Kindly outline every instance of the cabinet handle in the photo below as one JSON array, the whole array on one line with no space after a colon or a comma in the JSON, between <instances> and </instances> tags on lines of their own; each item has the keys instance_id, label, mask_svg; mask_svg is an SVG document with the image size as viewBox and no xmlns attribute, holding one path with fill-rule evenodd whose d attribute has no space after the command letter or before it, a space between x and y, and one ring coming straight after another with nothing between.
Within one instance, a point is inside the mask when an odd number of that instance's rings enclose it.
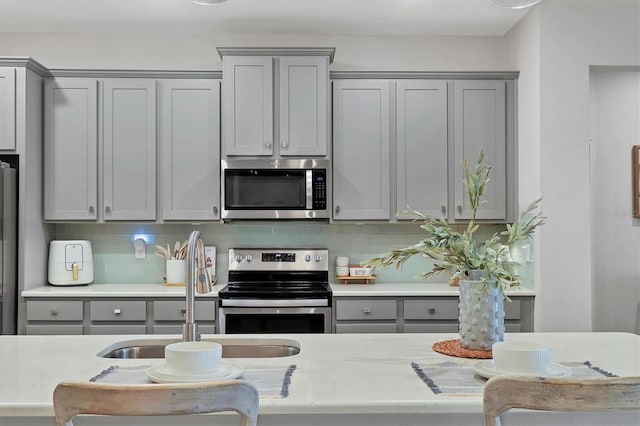
<instances>
[{"instance_id":1,"label":"cabinet handle","mask_svg":"<svg viewBox=\"0 0 640 426\"><path fill-rule=\"evenodd\" d=\"M212 210L214 214L218 214L218 210L217 206L213 206Z\"/></svg>"},{"instance_id":2,"label":"cabinet handle","mask_svg":"<svg viewBox=\"0 0 640 426\"><path fill-rule=\"evenodd\" d=\"M181 309L180 312L183 317L186 317L186 309Z\"/></svg>"},{"instance_id":3,"label":"cabinet handle","mask_svg":"<svg viewBox=\"0 0 640 426\"><path fill-rule=\"evenodd\" d=\"M89 206L88 209L89 212L92 213L94 212L94 206Z\"/></svg>"},{"instance_id":4,"label":"cabinet handle","mask_svg":"<svg viewBox=\"0 0 640 426\"><path fill-rule=\"evenodd\" d=\"M115 308L113 311L114 315L120 315L121 313L121 309L119 308Z\"/></svg>"},{"instance_id":5,"label":"cabinet handle","mask_svg":"<svg viewBox=\"0 0 640 426\"><path fill-rule=\"evenodd\" d=\"M338 214L340 213L340 206L336 206L335 209L335 213Z\"/></svg>"},{"instance_id":6,"label":"cabinet handle","mask_svg":"<svg viewBox=\"0 0 640 426\"><path fill-rule=\"evenodd\" d=\"M447 206L443 205L441 207L442 214L446 214L446 207Z\"/></svg>"},{"instance_id":7,"label":"cabinet handle","mask_svg":"<svg viewBox=\"0 0 640 426\"><path fill-rule=\"evenodd\" d=\"M288 147L288 143L286 141L282 141L281 143L281 147L284 149L287 149Z\"/></svg>"},{"instance_id":8,"label":"cabinet handle","mask_svg":"<svg viewBox=\"0 0 640 426\"><path fill-rule=\"evenodd\" d=\"M362 310L364 314L370 314L371 312L371 308L367 307L368 308L365 308Z\"/></svg>"},{"instance_id":9,"label":"cabinet handle","mask_svg":"<svg viewBox=\"0 0 640 426\"><path fill-rule=\"evenodd\" d=\"M58 314L58 309L56 308L52 308L50 312L52 316L57 316Z\"/></svg>"},{"instance_id":10,"label":"cabinet handle","mask_svg":"<svg viewBox=\"0 0 640 426\"><path fill-rule=\"evenodd\" d=\"M110 206L106 206L105 208L105 212L108 213L112 212L111 211L111 207Z\"/></svg>"},{"instance_id":11,"label":"cabinet handle","mask_svg":"<svg viewBox=\"0 0 640 426\"><path fill-rule=\"evenodd\" d=\"M431 314L435 314L436 310L435 308L431 307L429 308L428 309L428 313Z\"/></svg>"},{"instance_id":12,"label":"cabinet handle","mask_svg":"<svg viewBox=\"0 0 640 426\"><path fill-rule=\"evenodd\" d=\"M463 208L462 205L458 205L457 208L459 213L462 213L463 212Z\"/></svg>"},{"instance_id":13,"label":"cabinet handle","mask_svg":"<svg viewBox=\"0 0 640 426\"><path fill-rule=\"evenodd\" d=\"M267 141L265 141L265 147L266 149L270 149L272 145L271 146L271 142Z\"/></svg>"}]
</instances>

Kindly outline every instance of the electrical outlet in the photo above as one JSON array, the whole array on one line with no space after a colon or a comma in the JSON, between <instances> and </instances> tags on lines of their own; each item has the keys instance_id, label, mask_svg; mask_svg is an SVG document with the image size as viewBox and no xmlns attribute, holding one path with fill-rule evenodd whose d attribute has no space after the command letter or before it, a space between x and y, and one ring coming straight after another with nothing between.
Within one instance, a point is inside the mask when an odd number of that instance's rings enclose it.
<instances>
[{"instance_id":1,"label":"electrical outlet","mask_svg":"<svg viewBox=\"0 0 640 426\"><path fill-rule=\"evenodd\" d=\"M134 241L134 255L135 259L145 259L146 257L146 244L144 240L145 239L139 238Z\"/></svg>"}]
</instances>

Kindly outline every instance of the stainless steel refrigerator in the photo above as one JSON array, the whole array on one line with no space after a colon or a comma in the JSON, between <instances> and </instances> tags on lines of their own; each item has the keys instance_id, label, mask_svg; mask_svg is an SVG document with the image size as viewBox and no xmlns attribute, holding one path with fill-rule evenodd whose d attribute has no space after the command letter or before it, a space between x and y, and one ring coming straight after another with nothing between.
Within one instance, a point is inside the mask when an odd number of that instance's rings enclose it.
<instances>
[{"instance_id":1,"label":"stainless steel refrigerator","mask_svg":"<svg viewBox=\"0 0 640 426\"><path fill-rule=\"evenodd\" d=\"M17 199L16 170L10 167L8 163L0 162L0 280L0 334L16 334L17 282Z\"/></svg>"}]
</instances>

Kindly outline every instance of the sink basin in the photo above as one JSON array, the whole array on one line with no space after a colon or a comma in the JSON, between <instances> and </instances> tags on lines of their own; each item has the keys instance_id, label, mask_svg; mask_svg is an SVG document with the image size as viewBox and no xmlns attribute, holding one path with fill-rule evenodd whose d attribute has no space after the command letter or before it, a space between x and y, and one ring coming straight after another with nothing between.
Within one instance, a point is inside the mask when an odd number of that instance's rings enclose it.
<instances>
[{"instance_id":1,"label":"sink basin","mask_svg":"<svg viewBox=\"0 0 640 426\"><path fill-rule=\"evenodd\" d=\"M292 339L250 338L215 338L202 340L216 342L222 344L222 358L260 358L283 357L295 355L300 352L300 343ZM117 342L97 352L97 356L105 358L131 359L136 358L164 358L164 348L168 344L180 341L179 339L140 339Z\"/></svg>"}]
</instances>

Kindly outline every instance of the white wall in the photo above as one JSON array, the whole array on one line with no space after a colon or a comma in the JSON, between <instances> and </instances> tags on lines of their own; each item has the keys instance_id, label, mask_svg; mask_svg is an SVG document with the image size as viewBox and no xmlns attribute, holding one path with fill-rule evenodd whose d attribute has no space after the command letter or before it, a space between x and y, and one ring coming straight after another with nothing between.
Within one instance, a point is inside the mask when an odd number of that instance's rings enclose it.
<instances>
[{"instance_id":1,"label":"white wall","mask_svg":"<svg viewBox=\"0 0 640 426\"><path fill-rule=\"evenodd\" d=\"M360 37L258 36L224 36L200 37L169 35L65 34L15 33L0 33L0 56L31 56L48 68L97 69L153 69L176 70L222 70L222 64L215 47L264 46L275 46L336 47L336 56L330 70L429 71L482 71L505 70L505 47L503 37L402 37L364 36Z\"/></svg>"},{"instance_id":2,"label":"white wall","mask_svg":"<svg viewBox=\"0 0 640 426\"><path fill-rule=\"evenodd\" d=\"M589 144L589 70L591 65L640 65L640 0L554 0L541 3L536 12L538 16L529 16L507 37L513 42L511 49L530 49L530 37L539 34L539 62L535 62L535 48L527 55L513 54L513 59L522 76L538 73L539 101L520 95L519 102L521 168L519 175L522 190L534 192L537 182L544 197L543 210L548 217L547 224L539 231L537 262L539 274L536 278L536 329L540 331L587 331L593 328L591 258L592 249ZM539 145L539 170L523 166L525 159L521 152L530 142L532 151ZM528 129L539 129L539 136L524 133ZM537 83L524 80L520 83L533 87ZM538 156L534 155L533 162L538 161Z\"/></svg>"},{"instance_id":3,"label":"white wall","mask_svg":"<svg viewBox=\"0 0 640 426\"><path fill-rule=\"evenodd\" d=\"M591 72L590 115L592 149L593 245L593 319L595 331L615 331L640 332L638 320L640 303L640 219L633 219L632 184L632 164L631 160L632 146L640 144L640 70L614 70L601 68Z\"/></svg>"}]
</instances>

